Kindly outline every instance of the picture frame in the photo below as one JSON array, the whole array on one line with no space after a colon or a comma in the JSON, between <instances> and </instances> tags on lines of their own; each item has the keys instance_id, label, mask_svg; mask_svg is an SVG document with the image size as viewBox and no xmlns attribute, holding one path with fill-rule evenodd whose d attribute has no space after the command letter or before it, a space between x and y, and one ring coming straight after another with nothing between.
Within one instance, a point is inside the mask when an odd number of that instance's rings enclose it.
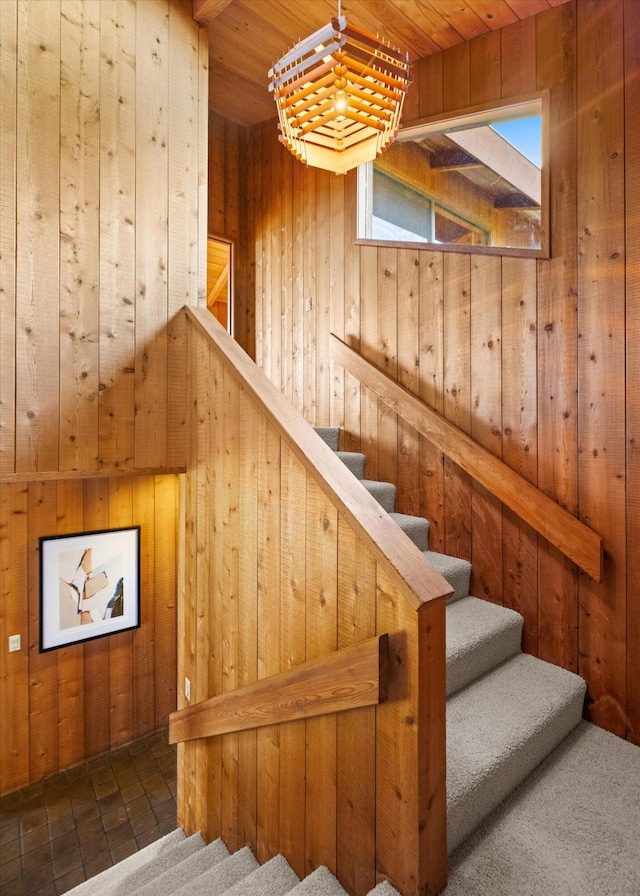
<instances>
[{"instance_id":1,"label":"picture frame","mask_svg":"<svg viewBox=\"0 0 640 896\"><path fill-rule=\"evenodd\" d=\"M134 629L140 627L140 526L134 526L61 535L40 537L40 653Z\"/></svg>"}]
</instances>

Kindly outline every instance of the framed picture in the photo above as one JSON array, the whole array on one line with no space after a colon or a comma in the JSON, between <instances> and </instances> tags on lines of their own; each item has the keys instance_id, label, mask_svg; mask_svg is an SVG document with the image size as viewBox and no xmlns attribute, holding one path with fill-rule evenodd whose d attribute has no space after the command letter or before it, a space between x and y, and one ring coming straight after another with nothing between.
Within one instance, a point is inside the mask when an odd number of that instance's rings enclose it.
<instances>
[{"instance_id":1,"label":"framed picture","mask_svg":"<svg viewBox=\"0 0 640 896\"><path fill-rule=\"evenodd\" d=\"M40 653L139 627L140 622L139 567L139 542L140 526L56 536L40 537Z\"/></svg>"}]
</instances>

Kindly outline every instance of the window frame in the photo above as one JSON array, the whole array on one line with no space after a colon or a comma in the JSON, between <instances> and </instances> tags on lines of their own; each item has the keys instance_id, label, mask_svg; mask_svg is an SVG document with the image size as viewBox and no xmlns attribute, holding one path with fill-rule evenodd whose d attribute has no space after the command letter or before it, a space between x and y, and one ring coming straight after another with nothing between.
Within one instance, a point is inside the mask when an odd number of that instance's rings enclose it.
<instances>
[{"instance_id":1,"label":"window frame","mask_svg":"<svg viewBox=\"0 0 640 896\"><path fill-rule=\"evenodd\" d=\"M545 90L488 104L472 106L452 111L445 116L441 114L409 121L402 125L398 134L397 141L413 140L417 137L469 129L525 116L535 104L539 107L541 118L541 193L540 248L525 248L414 241L396 241L376 239L370 235L360 236L361 232L371 234L373 206L372 186L373 182L373 163L369 162L357 168L357 226L355 244L400 248L409 248L420 251L438 251L488 255L498 255L546 259L550 257L549 208L550 204L549 187L549 91ZM461 219L465 216L456 211Z\"/></svg>"}]
</instances>

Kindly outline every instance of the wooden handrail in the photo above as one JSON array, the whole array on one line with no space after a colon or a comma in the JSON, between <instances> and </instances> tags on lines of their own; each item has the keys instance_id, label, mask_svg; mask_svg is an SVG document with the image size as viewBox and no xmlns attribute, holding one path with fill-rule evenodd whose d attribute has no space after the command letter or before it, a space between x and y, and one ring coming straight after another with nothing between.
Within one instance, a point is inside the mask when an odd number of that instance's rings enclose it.
<instances>
[{"instance_id":1,"label":"wooden handrail","mask_svg":"<svg viewBox=\"0 0 640 896\"><path fill-rule=\"evenodd\" d=\"M332 333L330 339L332 357L359 380L393 411L409 423L464 470L552 544L598 582L603 580L603 542L601 537L458 428Z\"/></svg>"},{"instance_id":2,"label":"wooden handrail","mask_svg":"<svg viewBox=\"0 0 640 896\"><path fill-rule=\"evenodd\" d=\"M384 634L227 693L217 696L191 707L172 713L169 724L169 741L174 743L257 728L269 725L328 714L381 703L386 700L388 680L388 635Z\"/></svg>"},{"instance_id":3,"label":"wooden handrail","mask_svg":"<svg viewBox=\"0 0 640 896\"><path fill-rule=\"evenodd\" d=\"M425 563L421 552L374 499L273 384L256 367L250 358L206 309L186 307L187 318L211 341L212 346L228 364L229 371L253 399L332 504L342 513L415 611L433 600L444 600L452 594L452 589L441 575Z\"/></svg>"}]
</instances>

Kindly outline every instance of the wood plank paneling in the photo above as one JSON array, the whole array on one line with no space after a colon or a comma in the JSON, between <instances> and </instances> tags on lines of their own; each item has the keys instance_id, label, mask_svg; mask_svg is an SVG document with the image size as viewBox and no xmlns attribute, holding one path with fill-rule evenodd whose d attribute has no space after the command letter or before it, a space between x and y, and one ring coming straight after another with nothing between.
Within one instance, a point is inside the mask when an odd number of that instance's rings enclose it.
<instances>
[{"instance_id":1,"label":"wood plank paneling","mask_svg":"<svg viewBox=\"0 0 640 896\"><path fill-rule=\"evenodd\" d=\"M306 659L310 660L330 654L337 649L337 625L338 603L337 587L338 537L338 513L315 483L308 478L306 490L306 562L307 574L306 597ZM334 874L336 869L336 832L337 722L335 715L306 721L306 859L305 874L309 873L320 864L325 864Z\"/></svg>"},{"instance_id":2,"label":"wood plank paneling","mask_svg":"<svg viewBox=\"0 0 640 896\"><path fill-rule=\"evenodd\" d=\"M280 525L281 574L284 599L281 618L281 671L288 670L307 660L305 631L307 576L306 553L306 475L304 469L288 447L282 445L281 501L293 509L281 518ZM280 777L280 823L279 838L293 868L300 878L305 877L306 807L300 796L304 791L306 768L305 745L306 723L302 720L283 726L280 735L280 747L290 759L291 765L289 773Z\"/></svg>"},{"instance_id":3,"label":"wood plank paneling","mask_svg":"<svg viewBox=\"0 0 640 896\"><path fill-rule=\"evenodd\" d=\"M536 264L528 259L503 258L502 263L502 277L504 284L502 292L502 407L503 461L532 483L537 485L537 469L535 447L537 443L536 420L536 356L537 340L536 311ZM503 590L504 605L516 610L524 616L523 648L527 653L538 655L537 572L537 536L528 526L507 508L503 508L502 530Z\"/></svg>"},{"instance_id":4,"label":"wood plank paneling","mask_svg":"<svg viewBox=\"0 0 640 896\"><path fill-rule=\"evenodd\" d=\"M632 597L640 592L640 395L636 388L627 398L627 539L628 647L627 670L628 705L628 738L640 746L640 603ZM638 218L640 206L640 16L636 5L626 0L624 7L625 51L625 109L626 157L625 184L627 208L633 226L628 226L626 232L626 259L631 270L640 270L640 228ZM640 341L638 331L640 319L640 278L628 277L627 282L627 382L637 382L640 375Z\"/></svg>"},{"instance_id":5,"label":"wood plank paneling","mask_svg":"<svg viewBox=\"0 0 640 896\"><path fill-rule=\"evenodd\" d=\"M145 29L136 27L136 105L137 109L135 141L136 161L136 318L136 373L135 466L162 466L166 464L168 407L167 354L168 278L168 190L158 190L157 185L168 181L168 83L169 61L168 29L169 11L168 0L150 4ZM147 202L148 195L154 195L154 203Z\"/></svg>"},{"instance_id":6,"label":"wood plank paneling","mask_svg":"<svg viewBox=\"0 0 640 896\"><path fill-rule=\"evenodd\" d=\"M162 0L158 3L64 0L37 4L8 1L2 7L2 174L2 332L0 412L2 473L14 476L77 471L84 476L113 469L179 469L184 465L185 321L175 314L184 303L197 305L204 269L200 260L206 234L206 181L201 162L207 147L206 115L208 86L206 32L192 20L190 0Z\"/></svg>"},{"instance_id":7,"label":"wood plank paneling","mask_svg":"<svg viewBox=\"0 0 640 896\"><path fill-rule=\"evenodd\" d=\"M101 53L100 88L100 343L100 380L98 404L99 416L98 434L101 467L131 468L134 464L135 370L135 112L135 39L136 11L134 5L119 3L115 0L106 0L100 4L101 16L100 31Z\"/></svg>"},{"instance_id":8,"label":"wood plank paneling","mask_svg":"<svg viewBox=\"0 0 640 896\"><path fill-rule=\"evenodd\" d=\"M238 525L241 544L240 561L239 612L242 623L239 634L239 686L249 684L258 679L257 610L256 606L257 578L258 475L257 470L257 417L251 413L251 403L243 390L240 396L239 411L243 435L239 445L239 467L238 474L242 483L242 499L238 507ZM238 793L239 810L238 823L238 837L240 841L251 846L255 853L257 845L257 736L255 731L240 733L239 744L238 767L239 788Z\"/></svg>"},{"instance_id":9,"label":"wood plank paneling","mask_svg":"<svg viewBox=\"0 0 640 896\"><path fill-rule=\"evenodd\" d=\"M471 260L471 299L470 322L471 355L470 366L471 401L471 434L475 441L498 457L502 457L502 374L501 261L499 257L478 257ZM472 592L496 603L502 603L502 509L499 501L474 482L472 488Z\"/></svg>"},{"instance_id":10,"label":"wood plank paneling","mask_svg":"<svg viewBox=\"0 0 640 896\"><path fill-rule=\"evenodd\" d=\"M133 727L136 732L152 733L156 728L155 657L155 644L156 610L154 602L146 601L141 604L141 627L132 634L133 669ZM139 476L133 480L132 507L132 518L137 520L145 531L154 533L155 501L155 481L153 476ZM154 593L154 572L156 564L161 565L164 559L161 554L156 557L155 538L151 537L140 541L140 588L142 594Z\"/></svg>"},{"instance_id":11,"label":"wood plank paneling","mask_svg":"<svg viewBox=\"0 0 640 896\"><path fill-rule=\"evenodd\" d=\"M15 467L15 399L16 357L15 351L16 329L16 221L17 187L16 177L17 127L16 121L17 97L17 0L10 0L0 7L0 84L2 101L0 107L0 212L2 223L0 230L0 256L2 260L0 267L0 358L2 362L2 375L0 379L0 474L12 472Z\"/></svg>"},{"instance_id":12,"label":"wood plank paneling","mask_svg":"<svg viewBox=\"0 0 640 896\"><path fill-rule=\"evenodd\" d=\"M16 278L19 303L16 315L15 369L16 373L16 471L38 471L58 468L59 416L53 410L59 403L59 281L60 63L60 1L54 0L41 8L31 4L18 7L17 151L16 185L17 195Z\"/></svg>"},{"instance_id":13,"label":"wood plank paneling","mask_svg":"<svg viewBox=\"0 0 640 896\"><path fill-rule=\"evenodd\" d=\"M222 483L225 512L221 539L224 553L223 566L224 570L222 604L222 693L233 691L238 688L241 673L239 665L240 655L240 573L239 556L243 546L240 538L239 519L240 464L239 447L243 435L239 419L232 409L239 407L241 390L239 384L229 376L224 376L223 417L218 426L225 438L222 460ZM221 805L223 838L232 852L245 845L237 838L239 805L238 797L239 785L238 771L239 749L239 734L229 734L222 739L222 794Z\"/></svg>"},{"instance_id":14,"label":"wood plank paneling","mask_svg":"<svg viewBox=\"0 0 640 896\"><path fill-rule=\"evenodd\" d=\"M444 310L443 333L444 344L443 367L443 406L444 416L469 435L471 428L471 405L470 356L471 334L470 326L471 296L471 281L470 262L468 258L451 254L444 254ZM446 511L444 549L447 554L471 559L471 503L472 487L470 478L445 457L444 462L444 480Z\"/></svg>"},{"instance_id":15,"label":"wood plank paneling","mask_svg":"<svg viewBox=\"0 0 640 896\"><path fill-rule=\"evenodd\" d=\"M304 183L303 244L304 250L304 299L305 303L304 336L305 349L303 354L304 386L304 406L305 414L311 423L315 423L317 416L317 314L317 303L326 301L326 296L319 296L317 288L317 269L315 245L317 239L316 214L317 176L315 169L306 169Z\"/></svg>"},{"instance_id":16,"label":"wood plank paneling","mask_svg":"<svg viewBox=\"0 0 640 896\"><path fill-rule=\"evenodd\" d=\"M330 289L330 315L329 330L344 339L345 327L345 287L344 254L345 234L352 235L351 220L345 220L345 177L335 176L330 179L330 208L329 229L331 236L329 245ZM345 416L345 398L344 394L345 372L330 360L330 424L344 430Z\"/></svg>"},{"instance_id":17,"label":"wood plank paneling","mask_svg":"<svg viewBox=\"0 0 640 896\"><path fill-rule=\"evenodd\" d=\"M577 514L578 391L577 374L577 225L576 214L577 192L576 94L575 75L576 53L575 12L574 4L567 4L536 21L536 64L538 89L553 89L553 102L550 109L549 134L554 134L552 159L556 188L552 189L550 207L551 229L551 259L538 265L538 353L537 362L538 448L538 485L542 490L572 513ZM574 565L541 539L538 546L538 587L539 657L575 672L578 668L578 626L577 577ZM561 53L549 54L544 50L551 40L560 40Z\"/></svg>"},{"instance_id":18,"label":"wood plank paneling","mask_svg":"<svg viewBox=\"0 0 640 896\"><path fill-rule=\"evenodd\" d=\"M337 771L337 839L336 862L338 875L343 884L351 892L368 892L375 884L375 832L373 826L359 823L361 818L372 817L375 813L375 712L368 708L342 715L337 722L337 748L341 759ZM338 518L338 539L343 548L339 556L338 579L338 645L340 649L372 636L376 630L376 613L372 602L363 600L363 596L373 594L376 586L376 569L373 560L362 548L342 517Z\"/></svg>"},{"instance_id":19,"label":"wood plank paneling","mask_svg":"<svg viewBox=\"0 0 640 896\"><path fill-rule=\"evenodd\" d=\"M170 712L176 708L177 702L176 674L177 664L176 620L177 594L176 571L178 567L178 544L180 520L176 510L179 506L179 477L168 475L155 477L155 493L154 541L156 560L153 569L153 580L150 584L155 594L155 641L155 728L163 727Z\"/></svg>"},{"instance_id":20,"label":"wood plank paneling","mask_svg":"<svg viewBox=\"0 0 640 896\"><path fill-rule=\"evenodd\" d=\"M636 403L633 392L635 289L636 103L638 60L634 42L639 14L632 2L614 1L555 4L534 18L511 23L420 60L414 73L420 90L409 108L420 117L542 90L549 91L549 112L542 137L549 149L551 256L545 260L481 259L420 251L418 290L418 370L411 369L415 321L405 288L415 250L352 244L347 231L328 237L331 266L339 263L341 241L345 288L345 339L378 365L397 364L398 379L417 384L419 394L496 453L567 510L587 522L606 539L605 582L597 587L570 562L477 489L457 468L421 444L416 487L420 511L431 517L431 547L473 560L475 592L519 609L525 617L525 649L586 676L592 720L623 735L637 706L634 589L640 561L633 550ZM406 435L401 425L395 464L390 455L389 419L363 387L361 391L346 374L343 416L335 395L331 397L333 418L346 421L342 444L364 450L368 478L388 478L399 487L399 500L412 509ZM309 421L317 420L317 396L307 387L313 380L331 296L315 289L313 326L306 328L291 365L304 370L303 412ZM246 146L262 184L253 232L249 228L247 254L257 268L265 262L259 239L269 239L272 193L279 189L261 145L266 124ZM298 220L309 221L326 200L326 177L294 166L293 200ZM304 234L304 290L317 285L328 236L308 226ZM261 340L261 303L274 310L273 297L257 289L247 300ZM344 180L345 224L356 215L356 176L352 171Z\"/></svg>"},{"instance_id":21,"label":"wood plank paneling","mask_svg":"<svg viewBox=\"0 0 640 896\"><path fill-rule=\"evenodd\" d=\"M281 389L289 401L293 401L293 383L294 385L292 358L293 354L293 317L295 305L293 290L293 261L294 249L293 212L293 189L283 190L281 216L283 238L281 249L281 264L282 268L281 287L283 294L281 315ZM282 152L280 159L282 183L291 184L293 176L293 157L288 152Z\"/></svg>"},{"instance_id":22,"label":"wood plank paneling","mask_svg":"<svg viewBox=\"0 0 640 896\"><path fill-rule=\"evenodd\" d=\"M24 648L17 652L0 651L0 678L2 682L3 710L0 714L0 788L3 793L28 784L30 779L30 741L33 736L29 726L29 715L23 710L29 703L29 666L27 646L30 642L27 638L29 610L29 603L23 596L29 593L28 568L28 488L23 485L6 485L0 489L0 617L2 642L12 634L21 634ZM46 757L43 764L46 770Z\"/></svg>"},{"instance_id":23,"label":"wood plank paneling","mask_svg":"<svg viewBox=\"0 0 640 896\"><path fill-rule=\"evenodd\" d=\"M29 604L28 630L29 634L28 655L29 679L31 683L28 705L28 729L38 735L29 738L30 765L29 780L36 781L53 773L60 767L58 756L58 652L40 653L40 572L39 568L40 558L39 536L43 534L54 534L57 530L56 482L30 484L28 488L27 524L29 529L28 550L29 557L26 578L28 582ZM107 730L105 750L109 746L108 731L108 702L102 708Z\"/></svg>"},{"instance_id":24,"label":"wood plank paneling","mask_svg":"<svg viewBox=\"0 0 640 896\"><path fill-rule=\"evenodd\" d=\"M625 393L618 386L624 382L625 314L624 271L625 226L619 211L624 205L624 130L623 57L619 51L623 44L623 9L621 3L601 4L589 0L577 6L577 98L579 191L577 209L580 259L578 269L578 387L580 399L578 475L580 517L603 532L605 550L606 580L601 586L583 578L579 584L579 672L589 681L588 716L621 736L626 736L626 568L625 445L615 434L625 432ZM599 62L597 68L588 62L596 57Z\"/></svg>"},{"instance_id":25,"label":"wood plank paneling","mask_svg":"<svg viewBox=\"0 0 640 896\"><path fill-rule=\"evenodd\" d=\"M345 207L344 244L344 283L345 295L344 324L345 340L356 347L360 347L360 254L360 249L354 243L353 236L356 232L357 209L356 184L357 172L353 171L345 175L346 186L344 199ZM360 450L361 386L355 379L347 374L345 380L344 403L344 428L343 443L344 450Z\"/></svg>"},{"instance_id":26,"label":"wood plank paneling","mask_svg":"<svg viewBox=\"0 0 640 896\"><path fill-rule=\"evenodd\" d=\"M54 481L0 484L1 527L0 542L2 601L0 608L1 638L21 634L22 651L2 656L2 690L8 727L0 742L1 789L3 793L32 782L167 725L169 712L175 710L175 676L177 553L177 476ZM141 629L43 653L39 651L40 590L39 537L139 524L141 528ZM161 568L154 572L159 552L162 556Z\"/></svg>"},{"instance_id":27,"label":"wood plank paneling","mask_svg":"<svg viewBox=\"0 0 640 896\"><path fill-rule=\"evenodd\" d=\"M277 499L281 492L280 439L263 416L259 415L257 428L258 462L257 473L258 477L257 610L257 662L258 680L280 672L281 651L280 640L280 613L279 586L281 570L279 505ZM273 725L259 730L257 734L257 859L262 863L279 853L279 819L278 798L280 790L280 727Z\"/></svg>"},{"instance_id":28,"label":"wood plank paneling","mask_svg":"<svg viewBox=\"0 0 640 896\"><path fill-rule=\"evenodd\" d=\"M398 249L384 247L377 250L377 310L376 314L377 334L374 349L380 365L384 371L395 378L398 376L398 327L405 324L403 320L399 320L398 287ZM378 402L377 415L378 478L383 481L397 482L398 443L398 417ZM408 309L403 309L403 317Z\"/></svg>"},{"instance_id":29,"label":"wood plank paneling","mask_svg":"<svg viewBox=\"0 0 640 896\"><path fill-rule=\"evenodd\" d=\"M168 160L168 243L167 247L168 269L167 273L168 405L168 427L167 466L179 466L183 460L186 419L185 413L183 372L186 364L186 321L180 310L183 305L198 305L199 258L202 252L198 209L199 143L197 126L199 119L199 35L197 26L190 18L190 0L173 1L169 8L168 54L168 109L167 138L170 149Z\"/></svg>"},{"instance_id":30,"label":"wood plank paneling","mask_svg":"<svg viewBox=\"0 0 640 896\"><path fill-rule=\"evenodd\" d=\"M331 296L330 251L331 233L330 184L335 175L325 171L316 170L316 218L315 222L317 238L315 243L318 298L322 297L316 308L316 343L317 347L316 366L316 425L327 425L330 421L330 359L328 349L328 336L331 319ZM279 145L280 153L285 150ZM274 314L280 312L276 307Z\"/></svg>"},{"instance_id":31,"label":"wood plank paneling","mask_svg":"<svg viewBox=\"0 0 640 896\"><path fill-rule=\"evenodd\" d=\"M397 342L397 355L398 359L397 374L399 382L414 393L420 392L420 322L419 318L420 276L420 253L402 252L398 254ZM398 510L415 515L419 514L420 492L416 485L419 480L419 437L414 428L401 419L397 420L397 476L395 470L391 473L397 483L396 505Z\"/></svg>"},{"instance_id":32,"label":"wood plank paneling","mask_svg":"<svg viewBox=\"0 0 640 896\"><path fill-rule=\"evenodd\" d=\"M60 87L60 310L60 377L64 385L60 401L59 465L62 470L89 470L98 467L98 385L99 367L98 304L100 227L99 222L99 144L100 4L95 0L84 2L66 2L60 24L61 56Z\"/></svg>"},{"instance_id":33,"label":"wood plank paneling","mask_svg":"<svg viewBox=\"0 0 640 896\"><path fill-rule=\"evenodd\" d=\"M419 328L419 366L420 382L418 395L439 413L443 414L444 336L443 253L421 253L420 259ZM429 543L430 549L443 552L445 535L444 516L444 456L431 443L420 437L419 486L419 514L430 520Z\"/></svg>"},{"instance_id":34,"label":"wood plank paneling","mask_svg":"<svg viewBox=\"0 0 640 896\"><path fill-rule=\"evenodd\" d=\"M133 704L131 700L131 683L133 679L133 632L122 632L112 636L109 641L110 747L131 741L134 734L134 723ZM133 511L133 482L129 478L121 480L111 480L109 484L109 527L114 527L119 524L126 526L132 525Z\"/></svg>"}]
</instances>

